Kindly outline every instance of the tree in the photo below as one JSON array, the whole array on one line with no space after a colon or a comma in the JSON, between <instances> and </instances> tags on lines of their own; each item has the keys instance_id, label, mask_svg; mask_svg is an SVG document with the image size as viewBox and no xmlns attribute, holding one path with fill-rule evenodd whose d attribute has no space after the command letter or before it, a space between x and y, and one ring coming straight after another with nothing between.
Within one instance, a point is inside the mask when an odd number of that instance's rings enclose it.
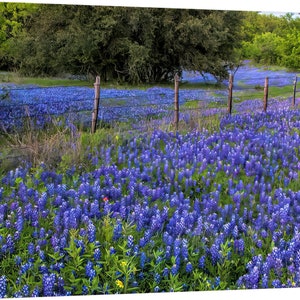
<instances>
[{"instance_id":1,"label":"tree","mask_svg":"<svg viewBox=\"0 0 300 300\"><path fill-rule=\"evenodd\" d=\"M10 52L10 44L13 38L17 39L22 30L23 26L27 24L30 18L38 8L39 6L35 4L17 3L7 3L1 2L0 5L0 69L8 69L13 66L13 59Z\"/></svg>"},{"instance_id":2,"label":"tree","mask_svg":"<svg viewBox=\"0 0 300 300\"><path fill-rule=\"evenodd\" d=\"M243 57L252 60L257 63L272 65L278 65L294 69L300 69L300 61L299 57L300 53L300 43L299 38L300 22L300 18L295 17L293 14L288 14L281 16L266 15L255 13L248 13L244 21L244 25L242 26L243 32L243 44L242 49Z\"/></svg>"},{"instance_id":3,"label":"tree","mask_svg":"<svg viewBox=\"0 0 300 300\"><path fill-rule=\"evenodd\" d=\"M238 47L241 41L239 32L244 14L240 12L199 10L114 7L66 5L41 5L24 26L24 30L13 39L9 51L14 59L14 65L19 67L20 72L29 75L52 75L69 72L73 74L99 74L106 79L113 79L130 82L151 82L166 81L173 77L176 72L180 73L183 69L209 72L219 79L227 77L228 70L236 61L236 53L234 49Z\"/></svg>"}]
</instances>

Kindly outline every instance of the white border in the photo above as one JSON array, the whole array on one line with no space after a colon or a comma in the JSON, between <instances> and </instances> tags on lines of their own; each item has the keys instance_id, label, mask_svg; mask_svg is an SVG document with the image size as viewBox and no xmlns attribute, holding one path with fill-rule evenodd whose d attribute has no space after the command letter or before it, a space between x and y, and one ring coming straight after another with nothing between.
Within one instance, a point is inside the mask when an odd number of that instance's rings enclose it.
<instances>
[{"instance_id":1,"label":"white border","mask_svg":"<svg viewBox=\"0 0 300 300\"><path fill-rule=\"evenodd\" d=\"M226 10L237 10L258 11L289 12L300 13L300 0L271 1L269 0L252 0L248 1L228 0L208 0L204 1L198 0L186 0L182 1L176 0L152 0L148 1L140 0L79 0L29 0L1 1L2 2L22 2L35 3L58 4L98 5L107 6L121 6L144 7L154 7L163 8L163 7L176 8L209 9Z\"/></svg>"},{"instance_id":2,"label":"white border","mask_svg":"<svg viewBox=\"0 0 300 300\"><path fill-rule=\"evenodd\" d=\"M272 299L276 300L279 299L298 300L300 295L300 288L287 288L283 289L281 288L277 289L273 288L274 289L264 289L242 290L209 291L199 292L185 292L163 293L126 294L98 295L93 296L89 295L85 296L53 297L47 297L25 298L23 299L32 300L65 300L69 298L73 300L99 300L103 299L103 297L107 300L149 300L153 299L158 300L165 300L169 299L176 300L181 300L187 297L191 300L257 300L261 299L266 300Z\"/></svg>"}]
</instances>

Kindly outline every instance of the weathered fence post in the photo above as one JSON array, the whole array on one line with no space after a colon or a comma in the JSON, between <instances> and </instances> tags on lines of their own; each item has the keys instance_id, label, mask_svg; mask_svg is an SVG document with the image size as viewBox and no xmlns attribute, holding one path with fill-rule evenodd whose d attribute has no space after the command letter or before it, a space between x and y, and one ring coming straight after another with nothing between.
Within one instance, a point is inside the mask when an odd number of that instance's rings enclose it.
<instances>
[{"instance_id":1,"label":"weathered fence post","mask_svg":"<svg viewBox=\"0 0 300 300\"><path fill-rule=\"evenodd\" d=\"M263 109L265 113L267 111L268 101L268 92L269 82L269 78L267 77L265 78L264 91L264 105Z\"/></svg>"},{"instance_id":2,"label":"weathered fence post","mask_svg":"<svg viewBox=\"0 0 300 300\"><path fill-rule=\"evenodd\" d=\"M292 106L295 107L296 92L297 86L297 76L296 76L294 81L293 94Z\"/></svg>"},{"instance_id":3,"label":"weathered fence post","mask_svg":"<svg viewBox=\"0 0 300 300\"><path fill-rule=\"evenodd\" d=\"M233 76L231 73L229 76L228 96L228 113L231 114L232 110L232 102L233 86Z\"/></svg>"},{"instance_id":4,"label":"weathered fence post","mask_svg":"<svg viewBox=\"0 0 300 300\"><path fill-rule=\"evenodd\" d=\"M179 116L179 86L180 78L176 72L174 79L175 86L174 89L175 93L174 102L174 121L176 128L176 130L178 130Z\"/></svg>"},{"instance_id":5,"label":"weathered fence post","mask_svg":"<svg viewBox=\"0 0 300 300\"><path fill-rule=\"evenodd\" d=\"M100 91L100 76L97 76L96 78L96 82L94 83L95 95L94 102L94 106L92 114L92 120L91 133L95 133L96 129L98 114L99 109Z\"/></svg>"}]
</instances>

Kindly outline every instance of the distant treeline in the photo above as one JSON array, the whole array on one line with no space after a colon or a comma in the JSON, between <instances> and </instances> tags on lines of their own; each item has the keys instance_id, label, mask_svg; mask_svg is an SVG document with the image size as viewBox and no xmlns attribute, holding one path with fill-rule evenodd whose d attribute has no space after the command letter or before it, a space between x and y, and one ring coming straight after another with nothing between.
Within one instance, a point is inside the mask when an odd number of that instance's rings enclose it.
<instances>
[{"instance_id":1,"label":"distant treeline","mask_svg":"<svg viewBox=\"0 0 300 300\"><path fill-rule=\"evenodd\" d=\"M68 73L82 75L101 75L102 80L116 80L134 83L167 81L174 78L174 74L189 70L212 74L218 81L228 77L228 70L234 70L246 57L260 63L277 64L294 68L299 68L300 40L299 32L300 21L289 15L282 17L269 16L246 12L230 11L150 8L115 7L79 5L31 4L17 3L0 3L0 70L18 70L22 75L35 76L55 76Z\"/></svg>"},{"instance_id":2,"label":"distant treeline","mask_svg":"<svg viewBox=\"0 0 300 300\"><path fill-rule=\"evenodd\" d=\"M243 39L242 43L243 57L251 59L255 62L266 65L274 65L281 66L293 69L300 69L300 21L299 14L287 14L280 17L272 15L267 15L250 12L248 12L244 21L243 30Z\"/></svg>"}]
</instances>

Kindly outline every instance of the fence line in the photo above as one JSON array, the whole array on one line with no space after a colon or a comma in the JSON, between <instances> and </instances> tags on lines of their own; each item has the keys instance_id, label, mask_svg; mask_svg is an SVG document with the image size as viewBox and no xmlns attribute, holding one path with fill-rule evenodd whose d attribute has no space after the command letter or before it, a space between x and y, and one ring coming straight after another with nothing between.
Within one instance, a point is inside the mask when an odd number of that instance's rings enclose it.
<instances>
[{"instance_id":1,"label":"fence line","mask_svg":"<svg viewBox=\"0 0 300 300\"><path fill-rule=\"evenodd\" d=\"M180 79L177 73L174 78L174 95L175 93L174 100L174 122L176 125L176 130L178 130L179 116L179 85Z\"/></svg>"},{"instance_id":2,"label":"fence line","mask_svg":"<svg viewBox=\"0 0 300 300\"><path fill-rule=\"evenodd\" d=\"M94 106L92 114L92 122L91 133L95 133L96 129L97 122L98 116L99 107L100 95L100 76L97 76L96 78L96 82L94 83L95 95L94 102Z\"/></svg>"},{"instance_id":3,"label":"fence line","mask_svg":"<svg viewBox=\"0 0 300 300\"><path fill-rule=\"evenodd\" d=\"M268 96L269 82L269 78L267 77L265 78L264 93L264 107L263 109L265 113L267 111L268 101Z\"/></svg>"},{"instance_id":4,"label":"fence line","mask_svg":"<svg viewBox=\"0 0 300 300\"><path fill-rule=\"evenodd\" d=\"M8 103L3 103L2 108L2 113L4 112L4 116L0 117L0 121L10 121L16 119L30 117L40 117L48 115L62 115L70 113L81 113L92 112L91 131L93 134L96 130L99 113L105 114L105 112L111 112L115 109L137 110L142 107L156 108L162 110L167 106L169 107L165 114L171 111L172 100L169 98L172 94L172 89L169 91L153 91L153 93L142 95L131 95L113 96L101 95L101 101L100 100L100 76L94 84L95 91L94 104L94 108L89 110L86 104L81 108L73 104L80 103L90 102L92 107L93 98L65 99L65 102L68 100L73 100L70 103L64 103L64 112L53 112L55 107L63 103L62 101L58 101L31 103L23 103L19 106L28 108L31 107L49 105L48 109L42 109L47 112L28 116L20 116L20 111L18 111L16 117L12 116L10 112L5 112L3 110L15 109L17 105ZM174 78L174 88L173 92L174 96L174 107L173 111L174 117L170 122L174 124L177 131L179 124L179 115L180 111L197 111L203 108L188 108L180 106L180 95L181 91L187 91L184 89L180 90L180 77L176 74ZM235 91L238 92L246 90L253 90L253 88L234 89L233 75L229 75L228 90L221 91L217 91L216 102L226 102L226 96L227 98L227 113L231 114L234 103L233 102ZM169 101L162 101L142 103L129 103L129 105L110 106L103 102L104 99L111 99L115 100L122 99L126 100L131 98L133 102L139 99L145 99L149 100L155 97L160 97L159 100L165 97ZM269 81L270 77L265 77L264 88L262 96L263 100L262 110L266 112L268 107L269 89ZM292 101L292 107L295 107L297 88L297 76L296 75L293 86ZM12 90L35 90L46 89L43 87L36 87L32 88L24 88L8 89L8 91ZM124 119L120 112L116 110L115 115L122 120ZM249 98L249 96L238 95L238 100ZM191 101L199 101L199 103L205 103L205 100L195 99L191 99ZM0 86L0 100L1 98L1 84ZM184 103L188 103L189 101L185 99ZM74 89L74 87L70 87L70 89ZM54 87L46 87L49 88L56 88ZM210 93L212 91L206 91Z\"/></svg>"},{"instance_id":5,"label":"fence line","mask_svg":"<svg viewBox=\"0 0 300 300\"><path fill-rule=\"evenodd\" d=\"M295 106L296 95L297 89L297 76L296 76L294 81L293 88L293 101L292 102L294 108Z\"/></svg>"},{"instance_id":6,"label":"fence line","mask_svg":"<svg viewBox=\"0 0 300 300\"><path fill-rule=\"evenodd\" d=\"M231 73L229 76L228 94L228 113L231 114L232 112L232 105L233 89L233 76Z\"/></svg>"}]
</instances>

